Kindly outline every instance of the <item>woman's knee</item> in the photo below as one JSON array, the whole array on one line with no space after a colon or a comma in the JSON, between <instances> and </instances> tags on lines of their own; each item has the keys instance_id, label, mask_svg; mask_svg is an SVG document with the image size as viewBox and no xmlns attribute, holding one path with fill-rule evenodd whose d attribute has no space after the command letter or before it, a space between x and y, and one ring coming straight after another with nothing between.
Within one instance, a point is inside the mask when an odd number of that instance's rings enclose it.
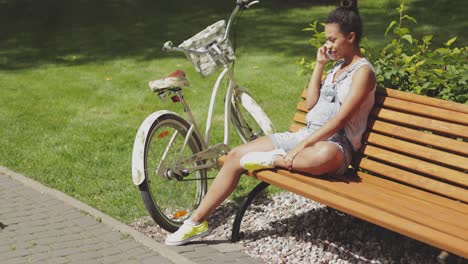
<instances>
[{"instance_id":1,"label":"woman's knee","mask_svg":"<svg viewBox=\"0 0 468 264\"><path fill-rule=\"evenodd\" d=\"M337 161L341 160L342 156L342 152L336 144L328 142L320 142L314 146L316 147L316 148L314 152L316 153L316 160L323 164L329 163L332 161Z\"/></svg>"},{"instance_id":2,"label":"woman's knee","mask_svg":"<svg viewBox=\"0 0 468 264\"><path fill-rule=\"evenodd\" d=\"M259 151L269 151L274 149L274 147L272 141L267 137L256 138L255 140L238 146L229 151L228 155L228 159L240 160L244 155L250 152Z\"/></svg>"},{"instance_id":3,"label":"woman's knee","mask_svg":"<svg viewBox=\"0 0 468 264\"><path fill-rule=\"evenodd\" d=\"M240 160L243 155L245 155L245 151L244 150L243 145L239 146L238 146L229 151L229 152L227 156L227 160Z\"/></svg>"},{"instance_id":4,"label":"woman's knee","mask_svg":"<svg viewBox=\"0 0 468 264\"><path fill-rule=\"evenodd\" d=\"M315 147L305 149L299 153L294 161L293 167L298 167L304 169L311 169L325 172L341 164L343 156L341 151L338 146L332 143L328 142L320 142L313 146Z\"/></svg>"}]
</instances>

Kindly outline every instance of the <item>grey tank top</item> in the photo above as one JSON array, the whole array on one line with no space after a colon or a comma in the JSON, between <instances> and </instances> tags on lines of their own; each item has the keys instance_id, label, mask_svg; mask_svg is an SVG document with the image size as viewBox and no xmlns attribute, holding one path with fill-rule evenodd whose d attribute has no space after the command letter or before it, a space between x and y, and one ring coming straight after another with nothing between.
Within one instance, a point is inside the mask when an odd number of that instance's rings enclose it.
<instances>
[{"instance_id":1,"label":"grey tank top","mask_svg":"<svg viewBox=\"0 0 468 264\"><path fill-rule=\"evenodd\" d=\"M307 128L310 132L314 132L336 115L344 99L351 85L352 76L356 69L363 65L369 65L373 71L372 66L366 59L362 58L349 67L333 82L334 76L341 66L342 62L338 62L333 69L328 72L320 90L320 94L317 104L306 114ZM364 101L364 112L360 111L357 112L358 117L353 116L348 124L346 124L344 129L347 137L350 141L356 151L360 147L362 134L364 132L367 122L367 117L370 111L369 105L373 105L374 94L373 93L369 96L373 98ZM356 122L356 118L361 120L364 115L364 122ZM351 127L356 125L358 123L359 128ZM343 91L338 90L345 90L345 94L343 97ZM360 135L356 135L357 132Z\"/></svg>"}]
</instances>

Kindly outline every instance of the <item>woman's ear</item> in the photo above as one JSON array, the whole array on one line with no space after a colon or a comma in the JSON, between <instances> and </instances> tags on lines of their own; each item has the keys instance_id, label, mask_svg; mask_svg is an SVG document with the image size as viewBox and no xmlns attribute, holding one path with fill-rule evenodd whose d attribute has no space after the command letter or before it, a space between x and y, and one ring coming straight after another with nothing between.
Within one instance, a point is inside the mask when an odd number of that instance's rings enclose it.
<instances>
[{"instance_id":1,"label":"woman's ear","mask_svg":"<svg viewBox=\"0 0 468 264\"><path fill-rule=\"evenodd\" d=\"M350 43L354 43L356 38L356 33L354 32L350 32L347 37L347 38Z\"/></svg>"}]
</instances>

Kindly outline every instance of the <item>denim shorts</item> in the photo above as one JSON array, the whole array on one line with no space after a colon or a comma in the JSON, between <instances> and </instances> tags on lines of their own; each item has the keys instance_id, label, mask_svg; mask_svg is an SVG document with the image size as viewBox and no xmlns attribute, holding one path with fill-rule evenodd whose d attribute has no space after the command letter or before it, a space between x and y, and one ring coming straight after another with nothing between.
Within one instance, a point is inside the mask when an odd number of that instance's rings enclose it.
<instances>
[{"instance_id":1,"label":"denim shorts","mask_svg":"<svg viewBox=\"0 0 468 264\"><path fill-rule=\"evenodd\" d=\"M272 141L275 149L282 149L288 152L305 138L311 134L311 131L305 128L295 132L290 132L278 133L267 135ZM333 135L324 141L330 142L336 144L343 153L344 158L343 162L338 170L331 174L338 176L343 175L346 171L348 167L352 160L353 147L347 138L343 130Z\"/></svg>"}]
</instances>

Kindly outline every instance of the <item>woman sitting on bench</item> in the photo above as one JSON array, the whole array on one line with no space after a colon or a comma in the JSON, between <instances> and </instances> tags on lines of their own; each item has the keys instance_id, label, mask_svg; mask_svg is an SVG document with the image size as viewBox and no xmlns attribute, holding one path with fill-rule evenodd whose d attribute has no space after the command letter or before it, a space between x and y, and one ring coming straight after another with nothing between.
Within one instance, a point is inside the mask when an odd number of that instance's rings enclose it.
<instances>
[{"instance_id":1,"label":"woman sitting on bench","mask_svg":"<svg viewBox=\"0 0 468 264\"><path fill-rule=\"evenodd\" d=\"M306 117L307 121L307 127L296 132L278 133L263 137L237 147L230 151L223 166L212 183L206 195L197 209L184 223L178 231L168 236L164 242L168 245L182 245L194 239L208 234L208 225L205 219L233 192L241 176L245 170L257 170L277 167L317 175L329 174L340 175L345 172L352 159L352 152L360 148L362 135L366 128L368 116L374 103L374 96L376 84L374 71L371 64L361 54L359 45L362 34L362 23L357 7L357 1L344 0L341 5L329 14L325 27L326 43L317 51L315 67L310 80L307 91L306 106L310 110ZM331 61L336 61L335 66L330 70L322 84L321 78L324 73L325 65Z\"/></svg>"}]
</instances>

